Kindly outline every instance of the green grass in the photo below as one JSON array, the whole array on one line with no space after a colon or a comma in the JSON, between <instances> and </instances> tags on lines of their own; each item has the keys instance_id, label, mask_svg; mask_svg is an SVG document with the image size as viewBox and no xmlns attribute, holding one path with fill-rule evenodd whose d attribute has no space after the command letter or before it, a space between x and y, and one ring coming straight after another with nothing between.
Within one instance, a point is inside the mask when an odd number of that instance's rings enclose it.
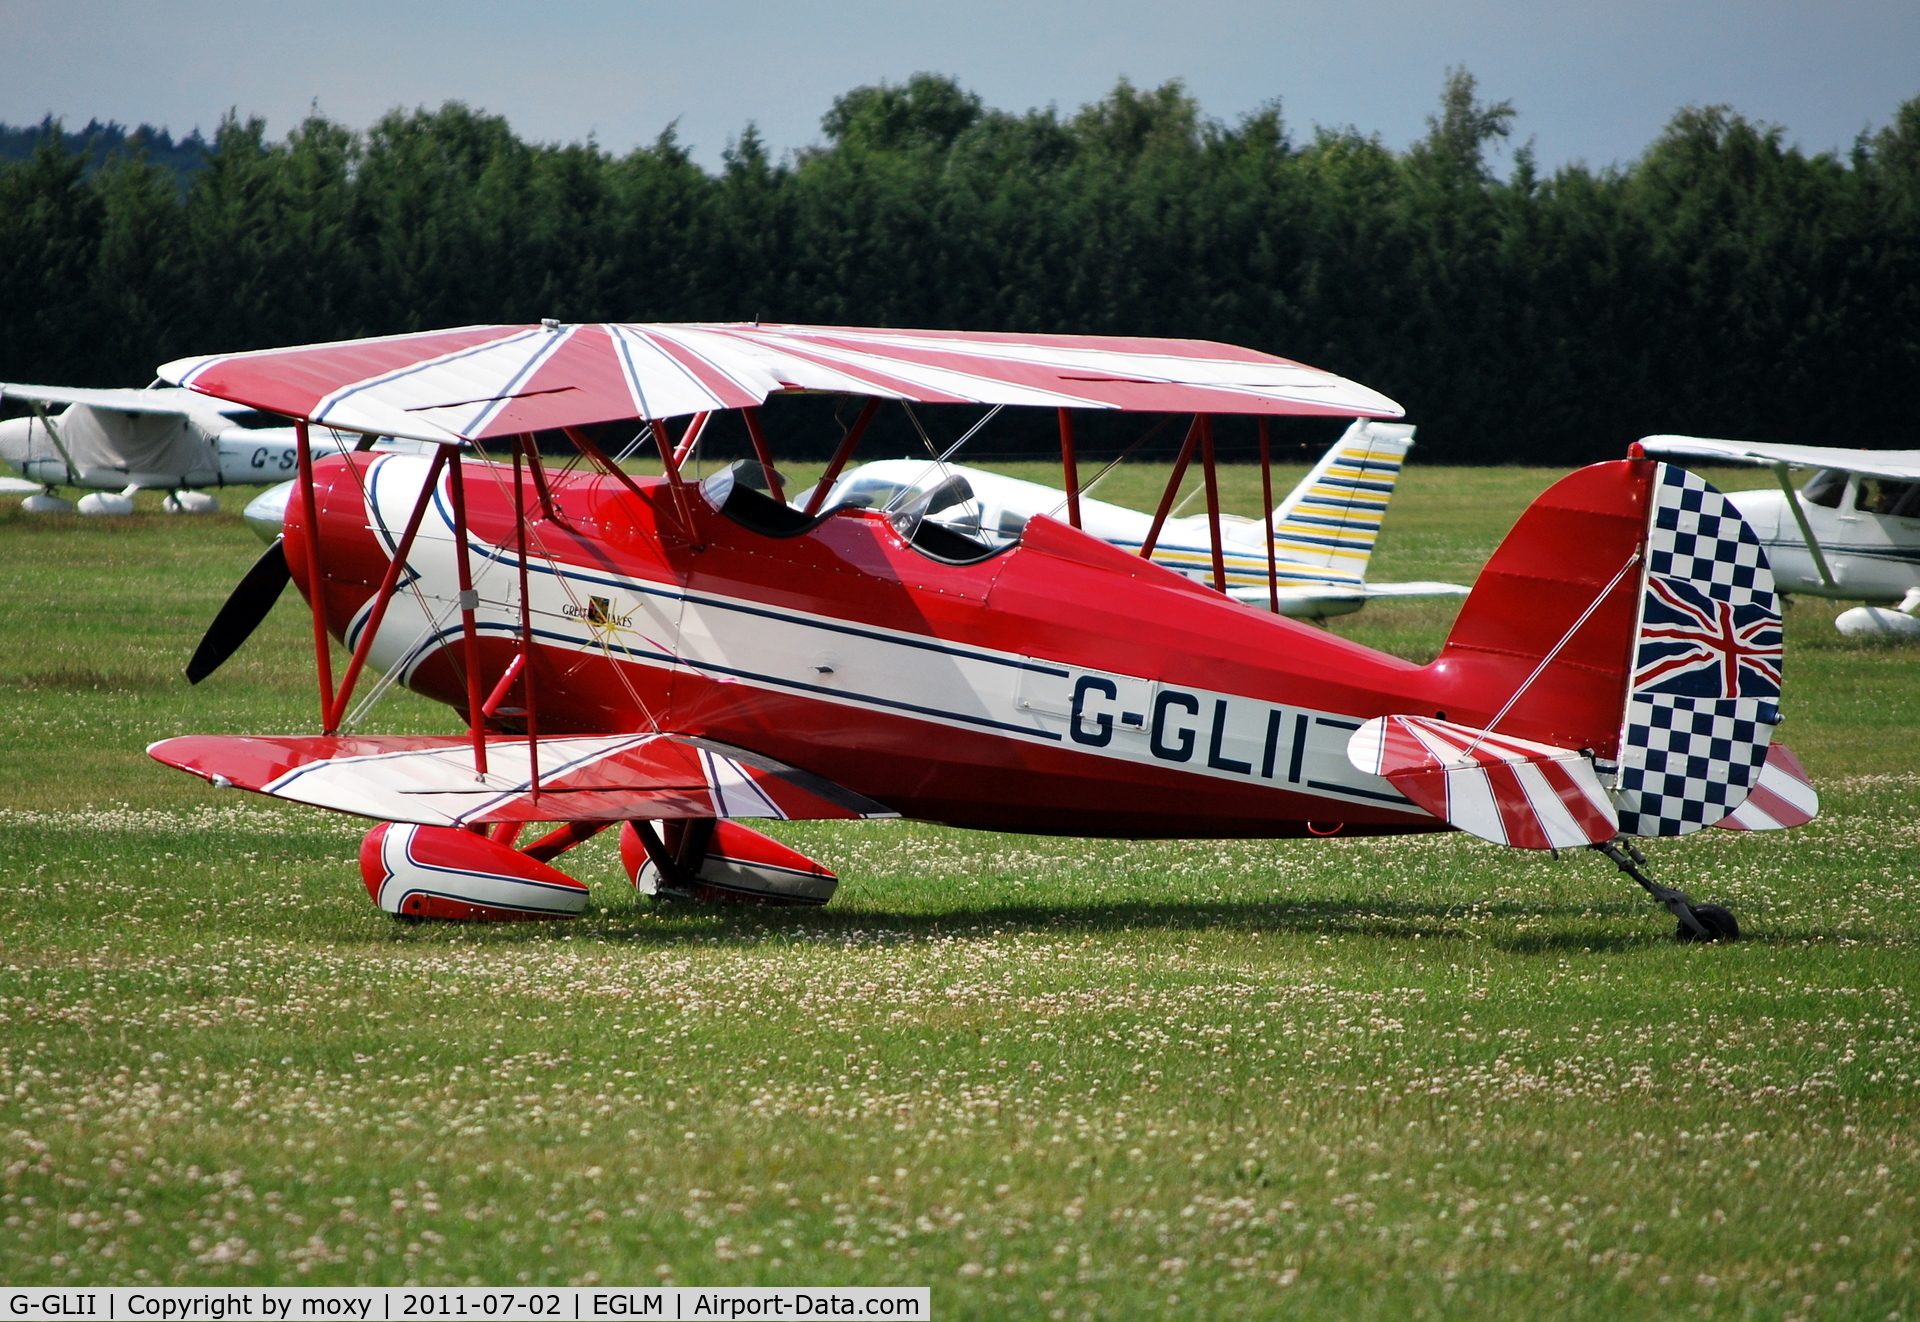
<instances>
[{"instance_id":1,"label":"green grass","mask_svg":"<svg viewBox=\"0 0 1920 1322\"><path fill-rule=\"evenodd\" d=\"M1786 735L1821 783L1821 820L1785 837L1710 832L1650 849L1658 875L1734 907L1750 937L1736 947L1690 948L1597 856L1524 856L1456 836L1365 842L1082 842L971 834L905 823L783 825L777 833L842 872L842 892L825 911L673 913L636 902L603 838L565 860L594 886L594 910L573 925L399 928L371 909L351 861L364 823L207 789L144 758L143 744L178 732L311 729L310 638L292 594L234 662L196 690L177 677L192 642L259 546L234 518L28 519L7 508L0 528L0 1279L9 1283L531 1281L929 1284L940 1316L1913 1317L1915 1287L1920 861L1920 653L1838 637L1827 605L1803 600L1790 612ZM1375 574L1467 580L1550 472L1412 468L1390 515ZM1337 622L1341 633L1416 658L1436 650L1455 603L1398 602ZM400 693L377 712L381 730L453 730L451 713ZM1155 474L1144 466L1100 494L1149 505ZM1255 512L1257 476L1229 470L1228 507Z\"/></svg>"}]
</instances>

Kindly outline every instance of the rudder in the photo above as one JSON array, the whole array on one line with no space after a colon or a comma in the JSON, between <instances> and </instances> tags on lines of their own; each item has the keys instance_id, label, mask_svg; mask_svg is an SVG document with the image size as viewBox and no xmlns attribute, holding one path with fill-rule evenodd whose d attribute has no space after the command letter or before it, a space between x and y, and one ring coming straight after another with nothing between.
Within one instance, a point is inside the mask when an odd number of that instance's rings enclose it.
<instances>
[{"instance_id":1,"label":"rudder","mask_svg":"<svg viewBox=\"0 0 1920 1322\"><path fill-rule=\"evenodd\" d=\"M1780 721L1783 627L1770 568L1756 535L1724 496L1698 475L1663 462L1657 468L1632 682L1625 708L1616 799L1623 832L1645 837L1683 835L1717 822L1743 804L1766 763L1773 728Z\"/></svg>"}]
</instances>

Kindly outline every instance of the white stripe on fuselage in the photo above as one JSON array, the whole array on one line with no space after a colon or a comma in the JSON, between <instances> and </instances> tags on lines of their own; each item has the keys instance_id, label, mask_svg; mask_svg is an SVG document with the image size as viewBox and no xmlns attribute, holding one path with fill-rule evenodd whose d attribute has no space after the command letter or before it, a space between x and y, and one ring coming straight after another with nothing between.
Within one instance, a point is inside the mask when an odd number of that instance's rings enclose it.
<instances>
[{"instance_id":1,"label":"white stripe on fuselage","mask_svg":"<svg viewBox=\"0 0 1920 1322\"><path fill-rule=\"evenodd\" d=\"M1358 773L1346 759L1346 742L1361 718L1029 657L537 558L528 563L533 629L540 644L655 668L680 667L723 683L735 683L1129 762L1424 814L1383 779ZM457 581L450 523L443 498L424 521L409 561L416 578L397 595L371 652L375 664L414 666L440 641L458 640ZM483 632L517 638L519 615L516 554L469 537ZM428 461L405 455L377 460L367 482L384 548L393 546L410 512ZM428 647L417 647L424 619L415 590L446 624L428 631Z\"/></svg>"}]
</instances>

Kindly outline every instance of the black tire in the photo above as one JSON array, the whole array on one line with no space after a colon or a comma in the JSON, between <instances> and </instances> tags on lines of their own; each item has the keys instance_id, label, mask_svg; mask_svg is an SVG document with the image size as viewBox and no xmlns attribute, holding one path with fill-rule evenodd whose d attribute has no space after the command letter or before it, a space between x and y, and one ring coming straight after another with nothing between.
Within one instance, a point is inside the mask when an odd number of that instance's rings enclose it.
<instances>
[{"instance_id":1,"label":"black tire","mask_svg":"<svg viewBox=\"0 0 1920 1322\"><path fill-rule=\"evenodd\" d=\"M1737 942L1740 938L1740 931L1734 915L1725 907L1714 904L1698 904L1691 906L1694 916L1705 929L1707 934L1703 936L1695 932L1685 922L1679 923L1675 938L1682 943L1707 942Z\"/></svg>"}]
</instances>

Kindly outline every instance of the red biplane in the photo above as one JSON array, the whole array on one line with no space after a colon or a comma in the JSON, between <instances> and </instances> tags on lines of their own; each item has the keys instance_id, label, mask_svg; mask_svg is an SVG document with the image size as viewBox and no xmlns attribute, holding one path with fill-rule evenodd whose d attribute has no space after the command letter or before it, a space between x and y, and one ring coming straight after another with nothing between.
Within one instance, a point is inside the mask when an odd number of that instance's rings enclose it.
<instances>
[{"instance_id":1,"label":"red biplane","mask_svg":"<svg viewBox=\"0 0 1920 1322\"><path fill-rule=\"evenodd\" d=\"M1266 416L1397 417L1395 403L1355 383L1284 359L1210 342L762 325L545 324L455 330L180 361L161 370L182 387L296 419L304 445L282 535L234 592L188 667L195 683L225 660L293 581L311 605L323 734L169 738L152 755L212 781L379 820L360 850L364 879L380 907L404 918L505 919L579 914L588 892L550 861L613 824L632 880L663 898L824 903L838 883L827 869L742 824L754 819L909 817L979 829L1129 838L1378 835L1458 828L1519 849L1599 848L1676 915L1683 940L1737 938L1733 916L1648 879L1635 839L1799 824L1818 809L1804 771L1770 736L1778 720L1782 630L1765 554L1732 505L1694 475L1637 456L1576 471L1533 503L1483 571L1437 660L1419 667L1226 597L1212 418L1238 414ZM927 514L960 495L943 482L899 508L817 508L884 400L1057 409L1067 518L1032 517L1013 542L988 545ZM1139 555L1080 532L1074 410L1192 414L1175 475ZM793 391L865 397L807 507L787 503L759 409ZM1185 468L1197 456L1206 486L1215 584L1199 584L1148 560ZM378 737L347 734L370 699L394 681L463 711L465 736ZM691 482L680 467L711 417L739 409L758 456ZM309 426L434 442L434 452L310 455ZM665 475L634 478L594 439L597 427L626 419L653 445ZM534 434L560 431L594 470L567 476L543 463ZM358 709L354 692L369 669L381 677ZM350 655L335 683L330 637ZM528 823L558 824L523 845Z\"/></svg>"}]
</instances>

